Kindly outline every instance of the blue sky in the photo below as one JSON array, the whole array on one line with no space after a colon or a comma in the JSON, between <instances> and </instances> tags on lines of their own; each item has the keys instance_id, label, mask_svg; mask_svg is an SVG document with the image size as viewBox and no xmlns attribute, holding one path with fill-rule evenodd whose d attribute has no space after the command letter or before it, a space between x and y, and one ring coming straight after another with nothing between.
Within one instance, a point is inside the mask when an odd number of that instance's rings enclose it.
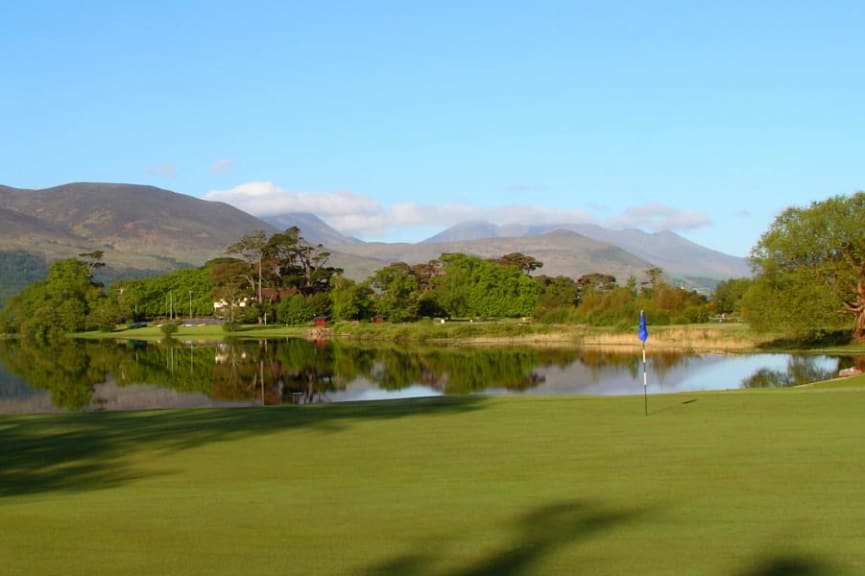
<instances>
[{"instance_id":1,"label":"blue sky","mask_svg":"<svg viewBox=\"0 0 865 576\"><path fill-rule=\"evenodd\" d=\"M258 215L291 211L312 211L340 230L367 240L418 241L462 220L533 223L592 222L612 228L670 229L704 246L744 257L782 209L865 189L865 43L861 42L865 1L757 1L461 2L307 1L177 2L55 1L6 3L0 10L0 184L37 189L80 180L150 184L198 197L225 201Z\"/></svg>"}]
</instances>

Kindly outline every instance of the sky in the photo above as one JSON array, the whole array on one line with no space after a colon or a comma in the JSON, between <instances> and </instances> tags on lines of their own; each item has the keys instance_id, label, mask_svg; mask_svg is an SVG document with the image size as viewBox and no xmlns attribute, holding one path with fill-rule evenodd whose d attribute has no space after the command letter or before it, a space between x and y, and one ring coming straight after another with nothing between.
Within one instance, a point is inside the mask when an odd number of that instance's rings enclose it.
<instances>
[{"instance_id":1,"label":"sky","mask_svg":"<svg viewBox=\"0 0 865 576\"><path fill-rule=\"evenodd\" d=\"M497 223L593 223L614 229L671 230L699 244L735 256L746 256L782 210L865 189L865 45L862 41L865 3L858 0L592 1L259 1L32 1L3 3L0 15L0 185L39 189L71 182L120 182L152 185L209 200L223 201L258 216L300 211L314 213L341 232L368 241L420 241L457 222L482 220Z\"/></svg>"}]
</instances>

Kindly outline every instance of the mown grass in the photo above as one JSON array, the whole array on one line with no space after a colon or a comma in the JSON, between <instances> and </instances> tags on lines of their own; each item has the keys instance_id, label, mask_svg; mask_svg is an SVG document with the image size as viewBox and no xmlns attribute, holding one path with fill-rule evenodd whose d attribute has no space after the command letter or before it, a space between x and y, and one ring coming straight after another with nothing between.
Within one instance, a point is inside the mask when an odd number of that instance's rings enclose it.
<instances>
[{"instance_id":1,"label":"mown grass","mask_svg":"<svg viewBox=\"0 0 865 576\"><path fill-rule=\"evenodd\" d=\"M481 338L505 338L522 337L540 334L560 333L570 340L574 340L574 335L582 333L583 328L543 325L514 320L488 321L461 321L441 323L430 320L404 323L341 322L329 325L325 330L316 332L312 324L300 326L289 326L273 324L267 326L243 325L228 333L220 324L197 325L180 324L173 337L178 339L191 338L217 339L234 336L239 337L305 337L311 333L325 332L328 336L359 340L421 342L444 340ZM86 338L135 338L145 340L157 340L166 337L156 323L143 328L121 329L110 332L95 331L75 335Z\"/></svg>"},{"instance_id":2,"label":"mown grass","mask_svg":"<svg viewBox=\"0 0 865 576\"><path fill-rule=\"evenodd\" d=\"M643 415L643 397L459 397L380 403L230 410L165 411L0 417L0 553L3 574L147 574L350 574L414 576L519 574L820 575L865 573L865 509L859 505L865 473L865 395L859 390L785 390L650 396L648 417Z\"/></svg>"},{"instance_id":3,"label":"mown grass","mask_svg":"<svg viewBox=\"0 0 865 576\"><path fill-rule=\"evenodd\" d=\"M865 374L861 374L856 376L840 378L809 384L801 386L802 388L821 389L846 389L865 388Z\"/></svg>"}]
</instances>

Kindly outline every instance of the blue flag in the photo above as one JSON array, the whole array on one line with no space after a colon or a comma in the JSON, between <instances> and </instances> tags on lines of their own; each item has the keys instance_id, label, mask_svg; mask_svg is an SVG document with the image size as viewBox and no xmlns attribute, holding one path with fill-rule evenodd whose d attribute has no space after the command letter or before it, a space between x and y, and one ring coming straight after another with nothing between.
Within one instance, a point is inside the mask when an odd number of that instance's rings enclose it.
<instances>
[{"instance_id":1,"label":"blue flag","mask_svg":"<svg viewBox=\"0 0 865 576\"><path fill-rule=\"evenodd\" d=\"M646 323L646 319L644 311L641 310L640 314L639 329L639 338L644 344L648 337L648 331Z\"/></svg>"}]
</instances>

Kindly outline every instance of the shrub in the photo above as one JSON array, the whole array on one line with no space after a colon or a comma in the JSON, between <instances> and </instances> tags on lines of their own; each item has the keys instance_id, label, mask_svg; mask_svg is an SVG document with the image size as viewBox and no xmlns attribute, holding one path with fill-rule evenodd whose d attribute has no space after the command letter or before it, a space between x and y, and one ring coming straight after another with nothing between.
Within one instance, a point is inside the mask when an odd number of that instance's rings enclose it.
<instances>
[{"instance_id":1,"label":"shrub","mask_svg":"<svg viewBox=\"0 0 865 576\"><path fill-rule=\"evenodd\" d=\"M574 315L574 309L570 306L565 307L558 307L546 309L536 314L536 320L541 323L548 324L564 324L570 322Z\"/></svg>"},{"instance_id":2,"label":"shrub","mask_svg":"<svg viewBox=\"0 0 865 576\"><path fill-rule=\"evenodd\" d=\"M169 338L178 331L179 327L178 324L172 321L166 321L161 324L160 327L161 332L168 338Z\"/></svg>"}]
</instances>

